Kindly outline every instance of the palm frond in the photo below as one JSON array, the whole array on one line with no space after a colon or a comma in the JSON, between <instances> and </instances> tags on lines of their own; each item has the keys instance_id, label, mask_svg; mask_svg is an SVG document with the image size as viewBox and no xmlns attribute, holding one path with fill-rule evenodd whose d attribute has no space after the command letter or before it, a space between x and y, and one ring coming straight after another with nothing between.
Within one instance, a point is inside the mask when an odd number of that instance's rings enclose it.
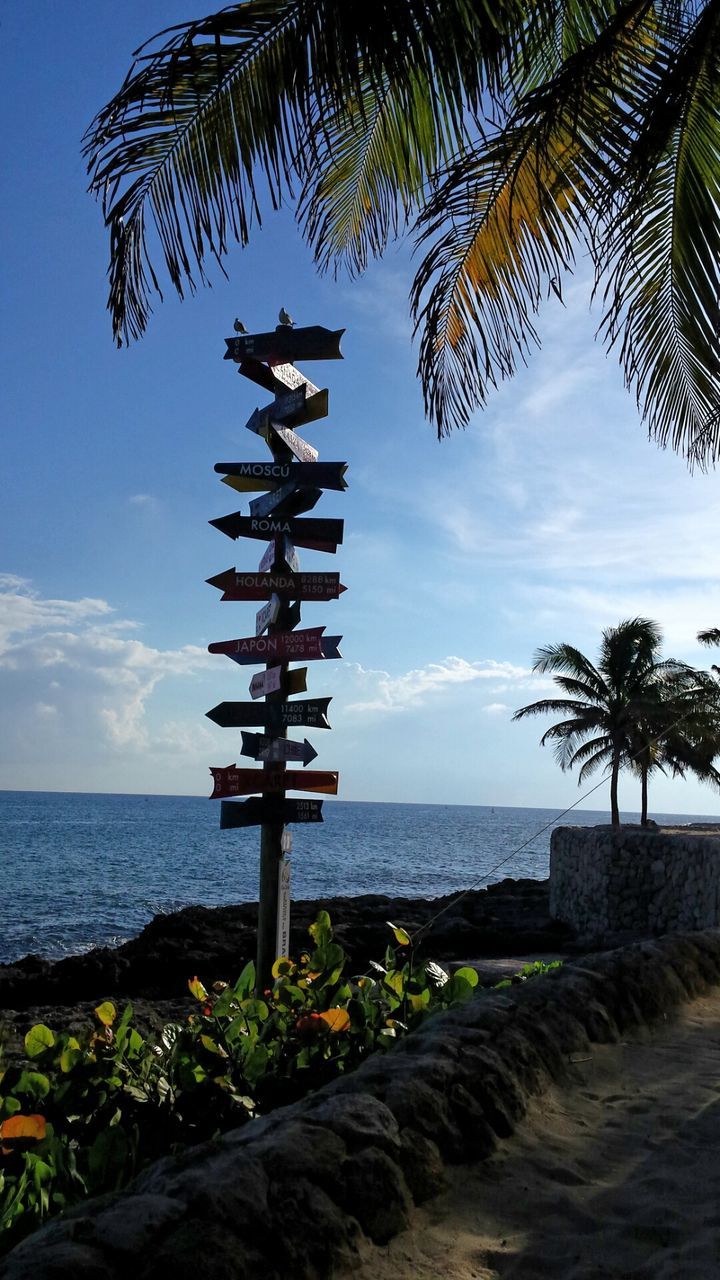
<instances>
[{"instance_id":1,"label":"palm frond","mask_svg":"<svg viewBox=\"0 0 720 1280\"><path fill-rule=\"evenodd\" d=\"M713 628L708 630L699 632L697 638L700 643L707 646L711 646L720 645L720 628Z\"/></svg>"},{"instance_id":2,"label":"palm frond","mask_svg":"<svg viewBox=\"0 0 720 1280\"><path fill-rule=\"evenodd\" d=\"M421 331L418 371L423 385L426 411L436 424L439 438L468 423L472 410L487 403L489 389L510 377L539 340L532 319L550 286L559 291L561 277L574 260L574 236L582 216L577 187L579 179L571 136L564 130L555 131L554 157L541 160L532 127L525 126L506 134L491 147L474 151L457 161L427 200L419 224L418 246L431 245L415 277L411 297L416 332Z\"/></svg>"},{"instance_id":3,"label":"palm frond","mask_svg":"<svg viewBox=\"0 0 720 1280\"><path fill-rule=\"evenodd\" d=\"M610 233L599 254L599 270L608 274L605 294L606 309L601 328L609 348L617 346L627 385L633 391L650 433L662 447L668 444L703 468L720 453L720 351L717 338L720 327L720 114L718 110L718 83L720 76L720 4L711 0L698 8L692 26L666 21L657 33L652 63L626 63L624 94L616 100L615 155L610 154L607 199L614 212Z\"/></svg>"},{"instance_id":4,"label":"palm frond","mask_svg":"<svg viewBox=\"0 0 720 1280\"><path fill-rule=\"evenodd\" d=\"M490 389L513 374L539 340L532 320L545 297L553 291L561 296L561 280L574 263L579 236L591 241L591 227L596 217L595 192L607 181L605 150L597 144L614 97L613 75L627 46L635 41L653 0L634 0L618 7L597 38L566 59L556 75L522 99L493 142L458 160L428 199L418 224L418 245L429 248L414 281L411 298L416 330L421 332L418 370L424 389L426 413L435 421L439 437L467 424L472 410L486 403Z\"/></svg>"},{"instance_id":5,"label":"palm frond","mask_svg":"<svg viewBox=\"0 0 720 1280\"><path fill-rule=\"evenodd\" d=\"M245 0L208 17L172 28L145 46L120 91L94 119L84 139L92 190L101 197L111 239L110 304L117 341L139 336L147 324L152 291L161 291L153 261L157 247L176 291L195 287L193 271L205 282L207 258L223 259L230 239L245 243L266 199L275 208L291 192L293 180L307 181L317 156L318 101L340 117L346 108L356 114L370 87L382 96L385 85L425 79L433 87L432 106L440 133L451 119L460 124L466 111L480 115L482 94L497 92L508 58L512 56L525 7L521 0L501 0L493 5L448 5L441 0L367 0L337 4L335 0Z\"/></svg>"},{"instance_id":6,"label":"palm frond","mask_svg":"<svg viewBox=\"0 0 720 1280\"><path fill-rule=\"evenodd\" d=\"M457 146L465 128L462 122L440 119L432 86L426 77L413 71L392 83L386 75L382 84L368 83L358 103L349 102L335 113L324 101L317 102L310 131L315 141L315 161L299 204L298 217L321 270L342 265L353 275L363 272L371 259L381 254L389 240L402 233L418 209L428 179L442 163L446 163Z\"/></svg>"}]
</instances>

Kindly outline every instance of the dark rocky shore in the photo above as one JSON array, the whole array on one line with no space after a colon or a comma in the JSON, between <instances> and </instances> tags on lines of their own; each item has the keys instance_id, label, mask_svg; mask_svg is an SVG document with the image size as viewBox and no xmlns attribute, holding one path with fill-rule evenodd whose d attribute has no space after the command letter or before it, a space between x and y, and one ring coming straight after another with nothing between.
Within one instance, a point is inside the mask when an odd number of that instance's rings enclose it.
<instances>
[{"instance_id":1,"label":"dark rocky shore","mask_svg":"<svg viewBox=\"0 0 720 1280\"><path fill-rule=\"evenodd\" d=\"M166 1002L187 999L187 980L197 973L207 985L218 979L232 980L254 955L257 904L249 903L217 908L190 907L173 914L155 916L137 937L115 949L101 948L52 963L34 954L0 968L0 1013L52 1007L75 1006L108 998ZM391 937L385 921L391 920L413 932L441 913L422 938L423 953L439 961L572 950L572 930L549 918L548 881L506 879L484 890L468 892L456 903L454 894L435 899L392 898L384 895L333 898L321 902L300 900L292 903L292 950L296 953L308 946L307 929L321 907L329 911L337 939L349 953L351 972L364 972L371 960L381 960Z\"/></svg>"}]
</instances>

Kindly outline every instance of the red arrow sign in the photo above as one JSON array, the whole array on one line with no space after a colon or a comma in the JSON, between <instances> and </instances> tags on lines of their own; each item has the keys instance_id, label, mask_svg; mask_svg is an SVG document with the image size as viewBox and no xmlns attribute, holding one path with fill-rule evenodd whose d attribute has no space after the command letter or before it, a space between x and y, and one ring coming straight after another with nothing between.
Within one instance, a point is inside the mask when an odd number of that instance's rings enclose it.
<instances>
[{"instance_id":1,"label":"red arrow sign","mask_svg":"<svg viewBox=\"0 0 720 1280\"><path fill-rule=\"evenodd\" d=\"M208 646L208 652L227 655L241 665L250 665L259 661L309 660L340 657L338 646L341 636L323 637L324 627L287 632L279 632L273 635L248 637L213 643Z\"/></svg>"},{"instance_id":2,"label":"red arrow sign","mask_svg":"<svg viewBox=\"0 0 720 1280\"><path fill-rule=\"evenodd\" d=\"M316 792L336 795L338 786L338 771L315 771L303 772L295 770L266 770L240 769L234 764L227 767L209 767L215 784L210 799L228 798L235 795L247 795L257 793L267 794L293 790Z\"/></svg>"},{"instance_id":3,"label":"red arrow sign","mask_svg":"<svg viewBox=\"0 0 720 1280\"><path fill-rule=\"evenodd\" d=\"M273 593L282 599L328 601L336 598L347 589L340 581L338 572L326 572L285 573L281 571L259 572L240 572L233 568L212 577L206 581L223 592L222 600L254 600L269 599Z\"/></svg>"}]
</instances>

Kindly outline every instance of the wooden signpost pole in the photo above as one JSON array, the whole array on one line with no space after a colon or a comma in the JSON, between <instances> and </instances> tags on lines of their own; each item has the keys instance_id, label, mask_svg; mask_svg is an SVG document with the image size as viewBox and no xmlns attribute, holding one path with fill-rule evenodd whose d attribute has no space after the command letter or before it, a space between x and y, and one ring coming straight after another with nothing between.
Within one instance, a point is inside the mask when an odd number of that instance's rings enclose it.
<instances>
[{"instance_id":1,"label":"wooden signpost pole","mask_svg":"<svg viewBox=\"0 0 720 1280\"><path fill-rule=\"evenodd\" d=\"M257 990L259 994L272 985L272 969L275 959L278 914L280 865L283 857L282 838L284 827L282 812L284 792L277 792L277 820L263 823L261 829L260 865L256 970ZM275 462L285 462L292 458L289 448L272 432L268 443ZM281 668L282 673L280 688L266 695L266 703L283 702L287 696L287 681L288 665L286 661ZM272 771L285 772L285 764L265 762L262 770L266 774ZM276 561L282 546L282 538L275 537ZM267 628L270 636L282 628L275 622ZM287 730L284 726L273 735L279 738L287 738Z\"/></svg>"},{"instance_id":2,"label":"wooden signpost pole","mask_svg":"<svg viewBox=\"0 0 720 1280\"><path fill-rule=\"evenodd\" d=\"M305 691L307 668L289 670L289 661L321 661L339 658L339 635L324 636L325 627L298 629L301 600L335 600L345 589L335 572L301 573L295 546L333 555L343 539L343 520L306 518L326 488L344 491L346 462L318 462L319 452L292 429L327 416L329 393L314 386L294 364L294 360L342 359L338 344L344 330L331 331L318 326L297 329L283 321L272 333L246 334L227 340L226 358L236 362L240 373L274 395L273 403L255 410L245 426L269 444L271 462L232 462L215 466L240 493L266 490L263 497L250 501L250 515L237 511L209 522L231 539L260 539L270 543L256 572L229 570L207 580L223 591L223 600L268 600L256 615L256 635L211 643L207 648L244 666L265 661L265 671L254 674L249 687L252 703L221 703L206 714L217 724L230 728L248 725L263 728L263 734L242 733L242 754L262 763L260 770L231 766L211 767L214 781L213 798L221 799L221 829L261 825L256 987L260 994L273 985L272 970L280 947L286 947L289 927L289 863L282 860L292 845L286 822L322 822L322 800L301 801L286 799L287 789L337 794L338 775L335 771L305 770L318 753L309 741L288 740L288 726L330 727L326 714L329 698L289 702L290 695ZM261 793L241 805L228 798ZM302 760L303 770L286 765Z\"/></svg>"}]
</instances>

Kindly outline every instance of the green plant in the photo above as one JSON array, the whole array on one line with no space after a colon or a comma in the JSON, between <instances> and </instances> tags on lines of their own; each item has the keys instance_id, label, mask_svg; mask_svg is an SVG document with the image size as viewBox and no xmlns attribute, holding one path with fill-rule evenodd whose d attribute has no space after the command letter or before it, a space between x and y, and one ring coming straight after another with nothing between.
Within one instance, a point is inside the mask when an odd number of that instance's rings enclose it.
<instances>
[{"instance_id":1,"label":"green plant","mask_svg":"<svg viewBox=\"0 0 720 1280\"><path fill-rule=\"evenodd\" d=\"M187 984L199 1007L183 1024L168 1024L153 1044L132 1027L132 1005L119 1017L111 1001L96 1007L96 1024L83 1035L55 1032L43 1024L32 1027L25 1037L26 1062L8 1066L0 1075L0 1249L9 1247L48 1217L91 1195L123 1187L139 1169L158 1157L237 1126L304 1095L356 1066L373 1052L390 1048L431 1014L470 997L479 980L473 968L461 968L451 976L438 965L422 959L404 928L390 924L395 943L365 976L346 977L347 955L334 938L329 915L321 910L310 930L312 947L296 961L283 957L275 963L272 988L256 993L254 964L248 964L234 984L218 983L209 991L196 976ZM545 971L546 966L526 966L526 970Z\"/></svg>"}]
</instances>

